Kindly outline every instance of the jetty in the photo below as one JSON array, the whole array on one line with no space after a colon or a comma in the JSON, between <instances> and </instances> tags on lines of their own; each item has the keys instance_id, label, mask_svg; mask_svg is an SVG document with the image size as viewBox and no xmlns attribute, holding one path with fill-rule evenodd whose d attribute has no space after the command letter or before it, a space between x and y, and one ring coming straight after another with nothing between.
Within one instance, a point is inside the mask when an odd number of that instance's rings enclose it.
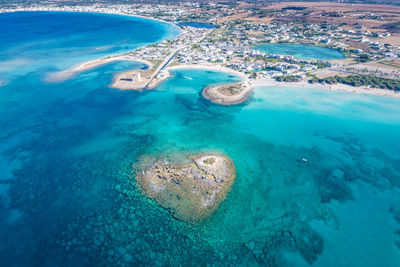
<instances>
[{"instance_id":1,"label":"jetty","mask_svg":"<svg viewBox=\"0 0 400 267\"><path fill-rule=\"evenodd\" d=\"M170 76L168 71L164 71L165 69L180 50L184 48L184 46L180 46L172 51L162 62L158 62L154 64L151 64L147 70L133 70L122 73L115 75L113 82L110 87L123 90L140 90L151 89L155 87Z\"/></svg>"}]
</instances>

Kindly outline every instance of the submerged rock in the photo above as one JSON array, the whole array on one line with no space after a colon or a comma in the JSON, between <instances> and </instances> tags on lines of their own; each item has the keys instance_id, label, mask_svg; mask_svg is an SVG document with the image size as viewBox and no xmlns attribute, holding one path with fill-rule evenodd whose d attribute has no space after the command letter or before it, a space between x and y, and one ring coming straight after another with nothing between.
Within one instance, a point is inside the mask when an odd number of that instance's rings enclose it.
<instances>
[{"instance_id":1,"label":"submerged rock","mask_svg":"<svg viewBox=\"0 0 400 267\"><path fill-rule=\"evenodd\" d=\"M174 162L170 162L164 159L144 158L139 164L136 178L139 187L146 196L155 199L159 205L169 210L173 216L180 220L195 223L209 216L213 211L217 209L221 201L225 199L227 193L230 189L236 176L236 172L235 167L231 159L226 156L221 154L212 153L202 154L193 155L188 157L187 161L178 163Z\"/></svg>"}]
</instances>

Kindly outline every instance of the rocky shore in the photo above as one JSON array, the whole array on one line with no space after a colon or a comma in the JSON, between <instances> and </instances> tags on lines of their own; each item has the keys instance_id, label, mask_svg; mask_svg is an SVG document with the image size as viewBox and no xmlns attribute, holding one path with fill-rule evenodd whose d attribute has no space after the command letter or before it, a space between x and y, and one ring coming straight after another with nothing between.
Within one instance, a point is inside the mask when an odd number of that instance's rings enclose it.
<instances>
[{"instance_id":1,"label":"rocky shore","mask_svg":"<svg viewBox=\"0 0 400 267\"><path fill-rule=\"evenodd\" d=\"M242 103L247 100L248 97L252 90L252 89L247 82L238 82L234 83L213 86L209 86L203 89L202 94L203 97L217 104L224 105L234 105Z\"/></svg>"},{"instance_id":2,"label":"rocky shore","mask_svg":"<svg viewBox=\"0 0 400 267\"><path fill-rule=\"evenodd\" d=\"M225 155L214 153L202 153L189 156L182 162L173 162L166 159L144 157L137 166L136 178L138 186L144 194L148 197L156 200L159 205L169 210L175 218L192 223L196 223L208 217L211 213L217 209L219 205L225 198L235 180L236 172L233 161Z\"/></svg>"}]
</instances>

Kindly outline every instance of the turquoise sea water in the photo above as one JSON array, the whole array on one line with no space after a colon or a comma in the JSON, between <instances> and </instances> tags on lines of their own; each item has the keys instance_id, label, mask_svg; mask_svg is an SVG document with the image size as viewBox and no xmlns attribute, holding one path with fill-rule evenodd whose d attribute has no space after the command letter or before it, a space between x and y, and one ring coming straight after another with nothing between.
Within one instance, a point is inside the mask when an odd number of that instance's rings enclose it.
<instances>
[{"instance_id":1,"label":"turquoise sea water","mask_svg":"<svg viewBox=\"0 0 400 267\"><path fill-rule=\"evenodd\" d=\"M124 69L144 67L137 63L115 62L78 75L72 80L54 84L45 83L41 78L48 69L58 68L50 61L21 76L16 70L6 72L9 81L0 88L0 220L0 258L3 266L14 266L161 265L203 265L322 266L400 266L400 142L400 99L297 88L257 87L250 99L242 105L229 107L215 105L203 99L200 93L205 85L236 81L240 78L224 73L201 70L176 70L171 78L152 91L119 91L108 88L113 74ZM175 220L168 212L141 194L137 189L132 165L144 154L194 153L216 150L227 154L235 161L238 176L228 197L211 217L197 226ZM91 24L88 16L85 23Z\"/></svg>"},{"instance_id":2,"label":"turquoise sea water","mask_svg":"<svg viewBox=\"0 0 400 267\"><path fill-rule=\"evenodd\" d=\"M44 76L47 72L62 70L84 61L100 58L107 55L123 53L154 42L173 38L179 34L179 28L170 24L134 17L106 14L55 12L19 12L0 15L0 38L5 41L0 42L0 80L10 79L6 76L12 75L16 76L16 72L21 75L37 70L41 68Z\"/></svg>"},{"instance_id":3,"label":"turquoise sea water","mask_svg":"<svg viewBox=\"0 0 400 267\"><path fill-rule=\"evenodd\" d=\"M345 57L340 51L331 48L316 46L298 44L284 43L276 43L272 44L264 44L256 46L253 48L259 50L268 54L276 54L287 55L292 56L299 59L307 59L324 60L341 59Z\"/></svg>"}]
</instances>

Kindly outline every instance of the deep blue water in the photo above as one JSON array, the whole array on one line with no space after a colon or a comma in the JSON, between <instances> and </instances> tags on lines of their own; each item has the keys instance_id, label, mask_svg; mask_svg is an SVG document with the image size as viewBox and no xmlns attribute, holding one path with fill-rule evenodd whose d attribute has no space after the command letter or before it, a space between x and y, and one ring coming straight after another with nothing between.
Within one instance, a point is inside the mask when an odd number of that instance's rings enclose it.
<instances>
[{"instance_id":1,"label":"deep blue water","mask_svg":"<svg viewBox=\"0 0 400 267\"><path fill-rule=\"evenodd\" d=\"M216 26L215 25L210 23L196 22L179 22L178 24L182 26L188 26L196 28L204 28L209 29L216 28Z\"/></svg>"},{"instance_id":2,"label":"deep blue water","mask_svg":"<svg viewBox=\"0 0 400 267\"><path fill-rule=\"evenodd\" d=\"M281 43L276 43L272 44L264 44L256 46L253 48L259 50L268 54L276 54L287 55L292 56L299 59L308 59L323 60L342 59L345 57L341 52L335 49L325 47L306 45L301 44Z\"/></svg>"},{"instance_id":3,"label":"deep blue water","mask_svg":"<svg viewBox=\"0 0 400 267\"><path fill-rule=\"evenodd\" d=\"M108 88L114 74L125 69L143 67L140 63L116 62L80 74L70 80L59 83L45 83L41 77L50 69L58 69L57 62L43 61L23 75L16 69L6 71L7 83L0 87L0 257L2 266L48 266L185 265L316 266L399 266L400 180L400 99L297 88L267 87L256 88L251 98L242 105L229 107L214 105L202 98L200 92L205 85L236 81L240 78L224 73L201 70L180 70L153 91L119 91ZM146 198L137 189L132 165L144 154L167 155L171 153L193 153L217 151L228 154L236 164L238 176L228 197L211 217L197 226L178 221L153 201ZM76 45L76 57L71 55L65 64L87 58ZM69 24L68 13L58 13L59 19ZM81 13L81 19L89 25L93 17ZM47 23L55 13L45 13ZM109 15L97 15L96 19L109 19ZM156 22L140 20L143 24Z\"/></svg>"}]
</instances>

